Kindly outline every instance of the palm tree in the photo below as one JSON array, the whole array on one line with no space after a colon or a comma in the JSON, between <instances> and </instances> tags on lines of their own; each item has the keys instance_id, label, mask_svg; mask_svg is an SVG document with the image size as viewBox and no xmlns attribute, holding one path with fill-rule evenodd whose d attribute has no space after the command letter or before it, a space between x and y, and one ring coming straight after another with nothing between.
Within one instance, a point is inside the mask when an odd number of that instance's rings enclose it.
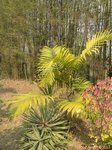
<instances>
[{"instance_id":1,"label":"palm tree","mask_svg":"<svg viewBox=\"0 0 112 150\"><path fill-rule=\"evenodd\" d=\"M111 31L105 30L105 31L97 33L97 34L92 37L92 38L87 40L85 48L80 55L76 56L70 53L69 49L63 46L56 46L52 48L46 46L41 49L41 52L37 69L39 76L39 81L38 83L42 90L42 92L37 93L33 93L17 95L17 96L13 98L15 99L8 102L8 105L12 106L11 107L12 113L13 111L14 116L24 112L25 111L29 108L32 107L37 107L40 103L45 105L47 103L52 100L53 101L57 102L57 98L60 110L65 112L66 111L72 114L72 115L76 114L80 114L84 109L84 107L82 101L81 92L89 86L90 84L89 82L76 75L80 65L85 62L87 58L89 55L89 57L94 54L98 54L101 48L104 43L110 40L112 40L112 35ZM59 93L61 93L61 97L60 95ZM55 96L58 95L57 97Z\"/></svg>"}]
</instances>

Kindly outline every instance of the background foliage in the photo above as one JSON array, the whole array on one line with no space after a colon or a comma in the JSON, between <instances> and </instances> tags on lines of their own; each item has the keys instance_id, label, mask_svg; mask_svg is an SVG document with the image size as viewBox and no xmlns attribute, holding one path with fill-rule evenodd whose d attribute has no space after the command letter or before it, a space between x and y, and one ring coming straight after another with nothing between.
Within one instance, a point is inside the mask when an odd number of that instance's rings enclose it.
<instances>
[{"instance_id":1,"label":"background foliage","mask_svg":"<svg viewBox=\"0 0 112 150\"><path fill-rule=\"evenodd\" d=\"M70 48L71 52L77 55L80 54L85 44L86 39L91 36L98 31L103 30L107 28L111 28L112 24L112 0L94 0L90 2L89 0L70 0L72 1L64 0L36 0L38 1L32 0L1 0L0 5L0 66L0 77L2 78L6 77L17 79L23 78L28 79L35 79L35 61L39 54L39 50L45 45L51 46L58 45L65 45ZM88 58L88 62L80 68L84 68L79 72L83 75L85 71L85 77L94 82L97 79L101 79L106 76L107 72L111 67L111 42L107 43L109 44L104 44L103 48L98 57L93 55L91 59Z\"/></svg>"}]
</instances>

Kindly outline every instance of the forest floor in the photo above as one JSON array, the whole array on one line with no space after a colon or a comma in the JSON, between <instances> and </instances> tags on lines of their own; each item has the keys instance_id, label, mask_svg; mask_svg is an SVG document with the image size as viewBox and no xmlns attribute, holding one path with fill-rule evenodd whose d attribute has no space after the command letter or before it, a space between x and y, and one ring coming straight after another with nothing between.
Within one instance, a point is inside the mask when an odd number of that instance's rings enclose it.
<instances>
[{"instance_id":1,"label":"forest floor","mask_svg":"<svg viewBox=\"0 0 112 150\"><path fill-rule=\"evenodd\" d=\"M17 118L13 120L10 120L8 116L8 111L6 107L2 107L0 110L0 150L19 150L19 148L22 130L21 124L22 122L21 118ZM28 81L20 80L0 80L0 100L4 101L4 102L12 98L13 95L19 93L27 93L32 91L34 92L39 90L37 86L37 85L34 84ZM80 122L80 119L75 125L73 131L75 134L73 140L69 145L69 149L72 150L77 150L81 149L79 148L82 142L88 141L90 139L86 136L87 134L87 129L85 126L84 122ZM77 138L78 140L78 141L76 140Z\"/></svg>"}]
</instances>

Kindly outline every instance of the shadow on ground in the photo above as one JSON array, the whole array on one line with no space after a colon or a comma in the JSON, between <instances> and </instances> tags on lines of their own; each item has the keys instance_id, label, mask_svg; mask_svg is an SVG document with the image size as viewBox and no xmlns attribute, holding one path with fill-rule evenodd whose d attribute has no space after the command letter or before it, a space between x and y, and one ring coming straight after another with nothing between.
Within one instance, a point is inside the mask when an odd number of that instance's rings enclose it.
<instances>
[{"instance_id":1,"label":"shadow on ground","mask_svg":"<svg viewBox=\"0 0 112 150\"><path fill-rule=\"evenodd\" d=\"M9 87L11 88L0 87L0 94L7 93L17 93L17 91L13 88Z\"/></svg>"},{"instance_id":2,"label":"shadow on ground","mask_svg":"<svg viewBox=\"0 0 112 150\"><path fill-rule=\"evenodd\" d=\"M91 143L92 141L89 136L90 130L89 131L89 127L87 123L87 122L84 121L80 119L76 119L76 121L74 121L74 125L72 129L71 129L74 136L74 137L83 143L87 144L87 145Z\"/></svg>"},{"instance_id":3,"label":"shadow on ground","mask_svg":"<svg viewBox=\"0 0 112 150\"><path fill-rule=\"evenodd\" d=\"M22 133L21 124L22 123L21 118L18 118L14 120L9 120L8 116L8 112L7 107L4 106L4 108L0 108L0 150L19 150L19 141L21 137L21 131ZM38 89L37 85L33 84L28 81L24 80L16 80L2 79L4 80L0 80L0 100L2 100L2 102L7 102L7 100L11 100L14 94L15 95L17 93L22 93L35 92L39 91L39 87ZM2 103L1 102L0 107L4 104Z\"/></svg>"},{"instance_id":4,"label":"shadow on ground","mask_svg":"<svg viewBox=\"0 0 112 150\"><path fill-rule=\"evenodd\" d=\"M19 142L21 138L22 130L22 128L18 127L20 128L8 129L4 130L1 134L0 132L0 150L19 150L20 144L20 142Z\"/></svg>"},{"instance_id":5,"label":"shadow on ground","mask_svg":"<svg viewBox=\"0 0 112 150\"><path fill-rule=\"evenodd\" d=\"M0 150L19 150L20 145L20 141L22 134L22 127L19 125L21 124L19 120L20 119L13 120L9 120L8 115L8 111L5 109L0 109Z\"/></svg>"}]
</instances>

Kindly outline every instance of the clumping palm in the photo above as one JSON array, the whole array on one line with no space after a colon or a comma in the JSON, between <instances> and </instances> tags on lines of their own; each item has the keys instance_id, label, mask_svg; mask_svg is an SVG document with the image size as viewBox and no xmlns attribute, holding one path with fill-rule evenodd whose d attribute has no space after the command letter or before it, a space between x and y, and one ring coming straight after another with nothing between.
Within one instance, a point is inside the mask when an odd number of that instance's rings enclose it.
<instances>
[{"instance_id":1,"label":"clumping palm","mask_svg":"<svg viewBox=\"0 0 112 150\"><path fill-rule=\"evenodd\" d=\"M69 49L63 46L56 46L52 48L46 46L41 49L40 54L39 62L37 64L38 84L40 88L40 92L35 93L21 94L15 96L13 100L12 100L7 103L11 109L11 116L14 117L25 112L28 113L25 117L26 122L27 120L27 125L25 133L26 137L24 141L25 143L23 149L41 150L54 149L54 147L58 147L62 148L60 141L66 141L66 132L62 129L67 129L66 122L61 120L60 112L66 116L66 119L68 119L67 116L68 115L72 117L79 117L85 115L85 107L83 102L82 93L90 84L90 82L80 76L79 76L78 72L80 68L80 65L86 61L87 57L93 54L98 54L101 47L104 43L112 39L112 35L111 31L105 30L104 32L100 32L95 35L90 39L89 38L87 42L84 49L81 54L75 56L75 55L70 53ZM52 102L53 108L55 112L55 106L58 111L55 115L53 111L47 113ZM47 121L47 125L45 122L42 121Z\"/></svg>"}]
</instances>

